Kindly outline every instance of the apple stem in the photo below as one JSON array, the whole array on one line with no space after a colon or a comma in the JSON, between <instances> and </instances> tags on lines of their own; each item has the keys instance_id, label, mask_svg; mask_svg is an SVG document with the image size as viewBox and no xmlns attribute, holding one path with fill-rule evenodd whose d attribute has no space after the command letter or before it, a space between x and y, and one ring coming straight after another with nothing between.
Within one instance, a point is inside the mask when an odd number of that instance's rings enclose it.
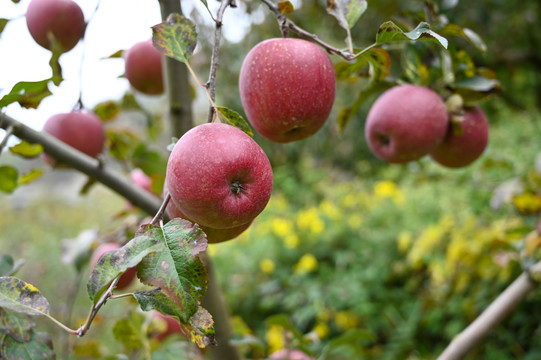
<instances>
[{"instance_id":1,"label":"apple stem","mask_svg":"<svg viewBox=\"0 0 541 360\"><path fill-rule=\"evenodd\" d=\"M9 138L13 133L15 126L12 124L8 126L8 127L6 130L5 135L1 142L0 143L0 155L1 155L3 150L6 145Z\"/></svg>"}]
</instances>

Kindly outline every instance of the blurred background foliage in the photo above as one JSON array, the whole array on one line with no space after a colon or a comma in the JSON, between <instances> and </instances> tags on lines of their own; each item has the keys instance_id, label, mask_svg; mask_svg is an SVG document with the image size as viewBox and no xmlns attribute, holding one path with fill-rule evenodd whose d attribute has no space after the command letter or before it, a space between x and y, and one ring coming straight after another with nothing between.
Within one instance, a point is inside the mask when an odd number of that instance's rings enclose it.
<instances>
[{"instance_id":1,"label":"blurred background foliage","mask_svg":"<svg viewBox=\"0 0 541 360\"><path fill-rule=\"evenodd\" d=\"M369 107L382 89L369 93L341 132L337 119L341 109L351 105L370 81L363 75L339 82L335 107L325 127L311 138L292 144L274 144L256 135L272 162L275 179L274 193L268 207L238 239L209 247L234 319L236 342L248 358L262 358L283 347L298 348L321 359L432 359L467 325L537 256L538 239L526 236L537 227L541 171L538 158L541 117L541 36L539 30L540 3L536 0L513 2L495 0L422 2L424 1L372 1L352 33L355 47L362 48L373 43L379 24L390 19L410 30L422 20L443 28L447 22L475 30L486 45L486 52L459 36L448 36L457 76L490 68L502 87L497 96L486 96L481 103L491 125L490 145L483 156L468 168L457 170L444 169L426 158L408 165L388 165L372 156L364 139L364 120ZM86 313L88 305L84 291L84 280L79 288L74 285L79 277L70 275L62 261L62 239L74 239L84 230L98 227L101 237L115 236L142 220L142 215L100 185L93 186L84 196L77 196L77 186L85 181L66 170L46 173L41 179L14 192L0 203L0 249L26 261L18 276L39 287L53 305L52 313L67 314L66 288L75 286L69 293L76 294L72 321ZM541 295L537 292L529 296L467 359L538 359L541 355L540 329ZM222 43L216 102L242 113L237 87L239 67L249 49L264 38L281 36L275 19L259 1L239 2L239 10L251 15L252 27L240 43ZM431 84L443 93L449 90L439 85L432 68L419 61L413 73L404 70L417 55L442 51L433 43L386 47L391 57L391 76L398 80ZM323 1L295 1L296 11L289 15L297 24L337 47L345 46L345 33L327 13ZM75 358L97 358L123 351L126 344L111 337L113 322L97 321L88 337L79 341ZM130 129L122 142L114 142L117 159L130 157L130 163L160 173L154 166L164 162L136 141ZM193 66L201 73L207 72L213 28L198 27L201 48L193 57ZM127 307L110 304L102 310L103 318L134 316ZM151 125L145 139L153 142L162 125ZM54 186L64 176L70 179L72 187ZM207 104L196 99L195 105L202 103L195 114L205 114ZM51 324L39 320L39 325L58 333ZM147 116L149 124L160 120ZM333 56L335 64L343 60Z\"/></svg>"}]
</instances>

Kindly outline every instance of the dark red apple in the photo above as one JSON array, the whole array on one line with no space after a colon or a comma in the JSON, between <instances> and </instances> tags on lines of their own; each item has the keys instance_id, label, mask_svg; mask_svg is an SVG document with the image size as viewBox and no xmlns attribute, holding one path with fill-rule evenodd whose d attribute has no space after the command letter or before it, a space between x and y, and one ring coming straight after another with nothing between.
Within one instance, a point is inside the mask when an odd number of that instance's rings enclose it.
<instances>
[{"instance_id":1,"label":"dark red apple","mask_svg":"<svg viewBox=\"0 0 541 360\"><path fill-rule=\"evenodd\" d=\"M165 322L164 331L158 333L154 336L160 342L164 340L169 336L173 334L180 333L181 331L180 325L178 320L171 316L165 315L155 310L152 314L152 318L157 319Z\"/></svg>"},{"instance_id":2,"label":"dark red apple","mask_svg":"<svg viewBox=\"0 0 541 360\"><path fill-rule=\"evenodd\" d=\"M99 117L92 113L80 111L76 111L68 113L62 113L54 115L47 120L44 125L43 130L53 136L80 151L92 157L96 157L104 150L105 134L103 124Z\"/></svg>"},{"instance_id":3,"label":"dark red apple","mask_svg":"<svg viewBox=\"0 0 541 360\"><path fill-rule=\"evenodd\" d=\"M159 50L154 47L150 38L149 40L136 43L128 50L124 53L125 67L125 75L129 82L136 90L149 95L157 95L163 93L164 89L164 85L162 63L162 55Z\"/></svg>"},{"instance_id":4,"label":"dark red apple","mask_svg":"<svg viewBox=\"0 0 541 360\"><path fill-rule=\"evenodd\" d=\"M41 46L52 51L55 41L58 41L61 45L63 53L69 51L83 38L86 26L84 15L78 4L71 0L31 0L28 6L26 16L26 21L29 32L35 41Z\"/></svg>"},{"instance_id":5,"label":"dark red apple","mask_svg":"<svg viewBox=\"0 0 541 360\"><path fill-rule=\"evenodd\" d=\"M489 125L486 116L479 106L464 108L464 119L461 123L462 131L460 134L455 133L451 125L450 125L446 136L444 140L430 155L434 161L444 166L452 168L458 168L468 166L481 156L487 146L489 137Z\"/></svg>"},{"instance_id":6,"label":"dark red apple","mask_svg":"<svg viewBox=\"0 0 541 360\"><path fill-rule=\"evenodd\" d=\"M184 134L174 147L168 160L165 186L171 194L171 199L181 212L198 225L218 229L233 228L249 223L264 209L270 198L273 184L272 168L266 155L260 146L247 134L235 127L220 123L207 123L195 127Z\"/></svg>"},{"instance_id":7,"label":"dark red apple","mask_svg":"<svg viewBox=\"0 0 541 360\"><path fill-rule=\"evenodd\" d=\"M250 50L241 67L239 78L239 88L240 96L247 118L256 131L270 140L281 143L289 142L306 138L317 132L324 124L330 113L334 102L336 84L334 68L328 56L320 47L313 43L305 40L293 38L275 38L263 41Z\"/></svg>"},{"instance_id":8,"label":"dark red apple","mask_svg":"<svg viewBox=\"0 0 541 360\"><path fill-rule=\"evenodd\" d=\"M114 243L103 243L94 250L91 257L90 264L92 270L98 262L101 257L106 253L112 250L115 250L121 248L121 245ZM131 285L136 277L136 268L130 268L121 276L117 284L116 288L120 290L124 289Z\"/></svg>"},{"instance_id":9,"label":"dark red apple","mask_svg":"<svg viewBox=\"0 0 541 360\"><path fill-rule=\"evenodd\" d=\"M217 229L202 225L200 227L206 235L208 243L218 243L233 239L240 235L243 232L250 226L252 222L250 222L245 224L231 228L225 229ZM166 208L166 212L171 219L176 218L182 218L187 220L193 223L193 221L186 217L175 205L173 201L169 201Z\"/></svg>"},{"instance_id":10,"label":"dark red apple","mask_svg":"<svg viewBox=\"0 0 541 360\"><path fill-rule=\"evenodd\" d=\"M432 152L443 140L447 131L449 122L447 110L445 104L438 94L429 88L416 85L408 84L391 88L379 96L369 111L365 125L365 134L369 147L376 156L389 163L404 163L416 160Z\"/></svg>"}]
</instances>

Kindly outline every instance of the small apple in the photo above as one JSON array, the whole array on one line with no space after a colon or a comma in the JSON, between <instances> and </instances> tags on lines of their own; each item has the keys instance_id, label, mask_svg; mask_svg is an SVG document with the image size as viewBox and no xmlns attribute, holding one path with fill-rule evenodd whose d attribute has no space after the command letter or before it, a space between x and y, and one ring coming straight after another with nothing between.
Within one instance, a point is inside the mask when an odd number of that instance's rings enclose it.
<instances>
[{"instance_id":1,"label":"small apple","mask_svg":"<svg viewBox=\"0 0 541 360\"><path fill-rule=\"evenodd\" d=\"M217 229L202 225L200 227L206 235L208 243L218 243L233 239L240 235L243 232L250 226L252 222L251 221L245 224L231 228L225 229ZM170 200L167 205L166 212L171 219L176 218L182 218L187 220L193 223L193 221L188 218L176 207L174 203Z\"/></svg>"},{"instance_id":2,"label":"small apple","mask_svg":"<svg viewBox=\"0 0 541 360\"><path fill-rule=\"evenodd\" d=\"M320 47L313 43L305 40L294 38L274 38L263 41L250 50L243 62L239 76L239 89L241 101L248 119L251 124L258 133L272 141L282 143L303 139L314 134L323 126L331 111L335 97L336 84L334 68L332 63L327 55Z\"/></svg>"},{"instance_id":3,"label":"small apple","mask_svg":"<svg viewBox=\"0 0 541 360\"><path fill-rule=\"evenodd\" d=\"M103 243L96 248L92 254L90 261L91 270L93 269L98 262L101 257L106 253L112 250L115 250L121 248L121 245L114 243ZM136 268L129 268L120 278L117 284L116 288L120 290L126 288L131 285L133 281L136 277Z\"/></svg>"},{"instance_id":4,"label":"small apple","mask_svg":"<svg viewBox=\"0 0 541 360\"><path fill-rule=\"evenodd\" d=\"M178 320L171 316L165 315L158 311L153 311L152 315L153 321L164 322L164 324L160 324L163 326L159 326L161 331L154 336L160 342L164 340L169 336L173 334L180 333L181 331L180 325Z\"/></svg>"},{"instance_id":5,"label":"small apple","mask_svg":"<svg viewBox=\"0 0 541 360\"><path fill-rule=\"evenodd\" d=\"M376 156L389 163L404 163L416 160L428 154L436 148L443 140L447 131L449 122L447 110L444 102L437 93L426 87L410 84L406 84L389 89L379 96L369 111L365 125L365 134L369 147Z\"/></svg>"},{"instance_id":6,"label":"small apple","mask_svg":"<svg viewBox=\"0 0 541 360\"><path fill-rule=\"evenodd\" d=\"M151 188L152 184L152 180L144 171L139 168L134 168L130 173L130 177L133 183L137 186L151 193L152 193L152 189Z\"/></svg>"},{"instance_id":7,"label":"small apple","mask_svg":"<svg viewBox=\"0 0 541 360\"><path fill-rule=\"evenodd\" d=\"M176 207L192 221L200 225L218 229L234 228L251 222L265 207L270 199L273 183L273 175L270 162L261 147L247 134L235 127L220 123L207 123L197 126L185 133L173 148L167 163L165 188L170 192L171 198Z\"/></svg>"},{"instance_id":8,"label":"small apple","mask_svg":"<svg viewBox=\"0 0 541 360\"><path fill-rule=\"evenodd\" d=\"M72 111L74 112L56 114L49 118L44 125L43 130L53 136L87 155L95 158L104 150L105 134L102 122L96 114L80 111ZM46 156L47 161L51 162L52 160Z\"/></svg>"},{"instance_id":9,"label":"small apple","mask_svg":"<svg viewBox=\"0 0 541 360\"><path fill-rule=\"evenodd\" d=\"M299 350L293 349L281 349L269 355L271 359L290 360L314 360L316 359Z\"/></svg>"},{"instance_id":10,"label":"small apple","mask_svg":"<svg viewBox=\"0 0 541 360\"><path fill-rule=\"evenodd\" d=\"M71 0L31 0L28 6L26 14L26 21L29 32L35 41L41 46L52 51L55 41L59 42L63 52L69 51L83 38L86 27L84 15L78 4Z\"/></svg>"},{"instance_id":11,"label":"small apple","mask_svg":"<svg viewBox=\"0 0 541 360\"><path fill-rule=\"evenodd\" d=\"M430 155L433 160L444 166L452 168L458 168L467 166L473 162L482 155L488 143L489 135L489 125L486 116L479 106L464 108L464 119L461 123L462 129L462 134L456 134L450 125L446 136L443 141Z\"/></svg>"},{"instance_id":12,"label":"small apple","mask_svg":"<svg viewBox=\"0 0 541 360\"><path fill-rule=\"evenodd\" d=\"M159 50L154 47L151 39L139 42L135 44L128 50L124 53L125 67L125 75L131 85L137 90L148 95L157 95L164 92L164 85L162 63L162 55Z\"/></svg>"}]
</instances>

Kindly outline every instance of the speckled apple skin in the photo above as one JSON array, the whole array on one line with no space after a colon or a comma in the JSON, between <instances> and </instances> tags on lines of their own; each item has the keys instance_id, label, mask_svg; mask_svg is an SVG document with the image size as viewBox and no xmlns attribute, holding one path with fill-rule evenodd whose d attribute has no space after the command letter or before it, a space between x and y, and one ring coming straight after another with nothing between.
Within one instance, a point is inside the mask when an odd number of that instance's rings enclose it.
<instances>
[{"instance_id":1,"label":"speckled apple skin","mask_svg":"<svg viewBox=\"0 0 541 360\"><path fill-rule=\"evenodd\" d=\"M171 199L181 212L194 222L200 225L218 229L233 228L250 222L264 209L270 198L273 184L273 176L270 162L261 147L249 136L235 127L219 123L207 123L195 127L184 134L174 147L168 160L165 185L171 194ZM232 190L231 185L237 181L244 189L237 193Z\"/></svg>"},{"instance_id":2,"label":"speckled apple skin","mask_svg":"<svg viewBox=\"0 0 541 360\"><path fill-rule=\"evenodd\" d=\"M105 136L104 127L99 117L92 113L81 111L72 111L74 112L56 114L49 118L44 125L43 130L53 136L80 151L92 157L96 157L104 150Z\"/></svg>"},{"instance_id":3,"label":"speckled apple skin","mask_svg":"<svg viewBox=\"0 0 541 360\"><path fill-rule=\"evenodd\" d=\"M462 125L462 134L455 134L451 126L449 128L447 134L444 140L431 154L433 160L442 165L451 168L456 168L465 167L469 165L479 158L483 153L488 144L489 138L489 123L482 109L478 106L474 106L465 109L464 118Z\"/></svg>"},{"instance_id":4,"label":"speckled apple skin","mask_svg":"<svg viewBox=\"0 0 541 360\"><path fill-rule=\"evenodd\" d=\"M405 163L419 159L434 150L443 140L448 128L448 116L446 106L438 94L429 88L416 85L408 84L394 87L382 93L374 103L369 111L365 125L365 137L372 152L381 159L390 163Z\"/></svg>"},{"instance_id":5,"label":"speckled apple skin","mask_svg":"<svg viewBox=\"0 0 541 360\"><path fill-rule=\"evenodd\" d=\"M162 61L162 55L159 50L154 47L151 39L134 44L134 45L124 53L125 66L125 75L131 85L137 90L148 95L157 95L164 92L163 68Z\"/></svg>"},{"instance_id":6,"label":"speckled apple skin","mask_svg":"<svg viewBox=\"0 0 541 360\"><path fill-rule=\"evenodd\" d=\"M47 49L51 50L53 45L50 40L51 34L62 46L63 53L72 49L84 35L86 25L83 12L77 3L71 0L32 0L28 6L26 14L26 21L29 32L36 42L41 46Z\"/></svg>"},{"instance_id":7,"label":"speckled apple skin","mask_svg":"<svg viewBox=\"0 0 541 360\"><path fill-rule=\"evenodd\" d=\"M248 223L238 226L232 228L224 229L217 229L202 225L199 225L201 229L206 235L208 243L218 243L226 241L231 240L237 237L242 233L250 226L252 222L248 222ZM189 221L193 223L193 221L183 214L175 205L173 201L169 201L166 208L166 213L171 219L176 218L182 218ZM167 195L167 190L163 193Z\"/></svg>"},{"instance_id":8,"label":"speckled apple skin","mask_svg":"<svg viewBox=\"0 0 541 360\"><path fill-rule=\"evenodd\" d=\"M239 76L239 93L247 117L252 126L258 133L272 141L282 143L303 139L314 134L322 127L329 116L334 102L336 86L334 67L326 53L318 46L308 41L294 38L272 38L264 41L255 46L247 55L242 65Z\"/></svg>"}]
</instances>

